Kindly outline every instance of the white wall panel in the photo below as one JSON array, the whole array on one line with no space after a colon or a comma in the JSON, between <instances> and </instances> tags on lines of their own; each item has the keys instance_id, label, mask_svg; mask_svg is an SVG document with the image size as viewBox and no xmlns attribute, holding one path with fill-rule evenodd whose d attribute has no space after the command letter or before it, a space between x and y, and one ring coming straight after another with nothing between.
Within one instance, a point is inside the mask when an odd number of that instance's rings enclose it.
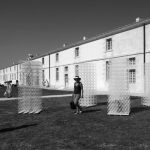
<instances>
[{"instance_id":1,"label":"white wall panel","mask_svg":"<svg viewBox=\"0 0 150 150\"><path fill-rule=\"evenodd\" d=\"M149 24L147 25L146 26L146 52L150 52L150 24ZM150 60L150 57L149 58Z\"/></svg>"}]
</instances>

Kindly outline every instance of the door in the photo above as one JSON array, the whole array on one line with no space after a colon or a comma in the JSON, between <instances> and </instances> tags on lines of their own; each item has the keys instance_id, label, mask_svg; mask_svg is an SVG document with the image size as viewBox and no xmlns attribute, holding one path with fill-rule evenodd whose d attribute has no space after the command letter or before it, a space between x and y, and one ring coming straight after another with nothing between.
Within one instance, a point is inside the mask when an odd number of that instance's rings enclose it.
<instances>
[{"instance_id":1,"label":"door","mask_svg":"<svg viewBox=\"0 0 150 150\"><path fill-rule=\"evenodd\" d=\"M68 81L69 83L68 78L68 74L66 74L64 75L65 87L68 87Z\"/></svg>"}]
</instances>

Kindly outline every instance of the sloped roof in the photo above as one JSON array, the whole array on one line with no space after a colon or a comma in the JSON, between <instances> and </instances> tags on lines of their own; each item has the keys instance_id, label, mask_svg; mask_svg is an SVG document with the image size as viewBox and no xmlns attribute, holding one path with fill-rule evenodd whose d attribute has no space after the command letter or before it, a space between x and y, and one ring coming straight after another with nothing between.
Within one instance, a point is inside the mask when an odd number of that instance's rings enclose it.
<instances>
[{"instance_id":1,"label":"sloped roof","mask_svg":"<svg viewBox=\"0 0 150 150\"><path fill-rule=\"evenodd\" d=\"M98 40L104 38L109 37L107 36L112 36L112 35L127 31L132 29L137 28L144 25L145 23L145 25L150 23L150 19L144 19L146 20L142 20L138 22L135 22L131 24L126 25L122 27L117 28L108 32L103 33L91 38L85 39L87 40L78 41L78 42L66 45L66 47L59 48L55 50L44 55L42 55L38 57L37 58L51 54L56 53L61 51L66 50L70 48L79 46L83 44Z\"/></svg>"},{"instance_id":2,"label":"sloped roof","mask_svg":"<svg viewBox=\"0 0 150 150\"><path fill-rule=\"evenodd\" d=\"M77 47L83 44L84 44L94 41L104 38L111 36L115 34L116 34L130 30L136 28L140 27L144 25L150 24L150 19L145 19L138 22L135 22L131 24L126 25L122 27L117 28L108 32L103 33L91 38L89 38L85 40L77 41L79 42L69 44L64 47L62 47L52 51L45 54L34 57L32 60L36 59L52 54L62 51L66 50L70 48ZM21 63L15 63L17 64L13 64L16 65Z\"/></svg>"}]
</instances>

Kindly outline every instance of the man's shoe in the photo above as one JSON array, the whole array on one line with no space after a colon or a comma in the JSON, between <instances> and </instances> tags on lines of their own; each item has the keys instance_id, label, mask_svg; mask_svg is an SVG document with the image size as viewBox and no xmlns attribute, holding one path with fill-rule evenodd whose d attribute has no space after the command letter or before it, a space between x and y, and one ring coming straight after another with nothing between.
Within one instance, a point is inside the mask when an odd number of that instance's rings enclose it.
<instances>
[{"instance_id":1,"label":"man's shoe","mask_svg":"<svg viewBox=\"0 0 150 150\"><path fill-rule=\"evenodd\" d=\"M82 111L80 109L79 114L82 114Z\"/></svg>"},{"instance_id":2,"label":"man's shoe","mask_svg":"<svg viewBox=\"0 0 150 150\"><path fill-rule=\"evenodd\" d=\"M79 113L77 112L73 113L76 115Z\"/></svg>"}]
</instances>

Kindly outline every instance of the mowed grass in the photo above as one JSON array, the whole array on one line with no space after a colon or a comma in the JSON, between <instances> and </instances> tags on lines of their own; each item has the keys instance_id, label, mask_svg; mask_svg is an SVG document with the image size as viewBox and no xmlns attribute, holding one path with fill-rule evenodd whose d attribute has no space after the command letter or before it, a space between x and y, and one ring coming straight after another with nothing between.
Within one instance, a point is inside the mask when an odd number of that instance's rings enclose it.
<instances>
[{"instance_id":1,"label":"mowed grass","mask_svg":"<svg viewBox=\"0 0 150 150\"><path fill-rule=\"evenodd\" d=\"M69 102L72 98L70 97L43 99L43 112L39 114L27 114L25 115L17 114L17 100L11 101L6 101L0 102L0 150L150 150L150 110L148 107L144 107L140 105L140 99L135 98L131 100L131 107L132 105L130 116L107 116L107 105L105 96L100 96L98 99L98 105L94 107L84 108L83 114L79 115L74 115L73 111L69 107Z\"/></svg>"}]
</instances>

